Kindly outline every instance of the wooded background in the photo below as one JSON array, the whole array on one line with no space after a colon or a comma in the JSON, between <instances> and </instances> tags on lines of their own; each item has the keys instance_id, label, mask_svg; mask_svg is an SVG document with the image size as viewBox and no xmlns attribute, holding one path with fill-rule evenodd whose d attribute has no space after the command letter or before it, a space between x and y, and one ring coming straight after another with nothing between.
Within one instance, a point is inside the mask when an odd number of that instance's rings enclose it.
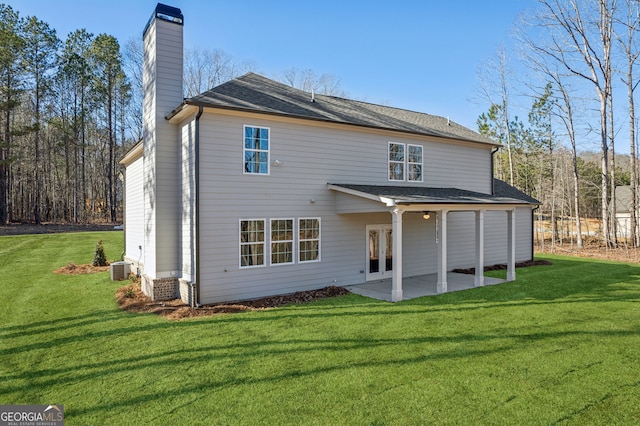
<instances>
[{"instance_id":1,"label":"wooded background","mask_svg":"<svg viewBox=\"0 0 640 426\"><path fill-rule=\"evenodd\" d=\"M615 186L631 185L634 206L638 206L637 129L635 98L638 80L635 69L640 53L638 42L640 0L539 0L537 9L522 16L519 28L517 54L503 48L479 70L477 101L487 109L477 120L477 131L504 145L495 156L495 175L543 202L536 216L548 223L550 243L566 239L582 247L583 224L579 217L599 219L599 227L588 230L609 247L620 243L615 216ZM119 223L122 211L122 182L118 159L142 136L141 99L142 40L128 40L122 47L114 37L107 34L94 35L81 28L61 40L54 29L36 17L23 17L9 6L0 3L0 223L18 222ZM240 63L223 51L194 48L185 51L185 97L192 96L258 67L252 62ZM275 78L300 89L329 95L346 96L336 76L289 68ZM637 217L633 208L631 245L638 246Z\"/></svg>"}]
</instances>

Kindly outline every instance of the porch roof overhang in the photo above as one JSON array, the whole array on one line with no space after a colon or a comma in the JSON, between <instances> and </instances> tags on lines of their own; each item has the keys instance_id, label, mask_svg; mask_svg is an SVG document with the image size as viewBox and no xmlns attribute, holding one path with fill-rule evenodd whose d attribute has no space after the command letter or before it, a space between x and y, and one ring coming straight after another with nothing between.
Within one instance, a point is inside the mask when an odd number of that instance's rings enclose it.
<instances>
[{"instance_id":1,"label":"porch roof overhang","mask_svg":"<svg viewBox=\"0 0 640 426\"><path fill-rule=\"evenodd\" d=\"M441 210L456 210L460 211L479 210L502 210L528 206L533 207L539 204L536 200L523 194L523 198L499 194L487 194L455 188L441 188L414 186L374 185L329 183L327 189L382 203L387 208L399 208L406 211Z\"/></svg>"}]
</instances>

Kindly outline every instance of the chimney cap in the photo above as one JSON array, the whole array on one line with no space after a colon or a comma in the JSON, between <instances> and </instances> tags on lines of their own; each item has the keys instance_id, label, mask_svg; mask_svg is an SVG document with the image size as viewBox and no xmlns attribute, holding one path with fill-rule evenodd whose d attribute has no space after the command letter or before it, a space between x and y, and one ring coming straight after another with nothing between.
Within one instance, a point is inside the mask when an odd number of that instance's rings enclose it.
<instances>
[{"instance_id":1,"label":"chimney cap","mask_svg":"<svg viewBox=\"0 0 640 426\"><path fill-rule=\"evenodd\" d=\"M143 38L151 24L155 18L162 19L162 20L178 24L179 25L184 25L184 16L179 8L174 7L160 3L158 3L154 11L144 29L143 34Z\"/></svg>"}]
</instances>

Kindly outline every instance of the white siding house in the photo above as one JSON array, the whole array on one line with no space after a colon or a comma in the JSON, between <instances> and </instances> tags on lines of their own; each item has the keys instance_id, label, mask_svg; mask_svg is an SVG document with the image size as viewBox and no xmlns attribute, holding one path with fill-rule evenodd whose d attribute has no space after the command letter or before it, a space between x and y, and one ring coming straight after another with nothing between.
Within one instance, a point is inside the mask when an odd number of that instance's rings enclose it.
<instances>
[{"instance_id":1,"label":"white siding house","mask_svg":"<svg viewBox=\"0 0 640 426\"><path fill-rule=\"evenodd\" d=\"M145 67L144 140L121 163L126 167L126 260L140 266L145 293L155 299L177 297L194 304L239 300L320 288L329 285L348 286L372 280L391 279L393 286L392 300L402 300L402 280L406 277L438 273L438 291L447 292L446 274L449 270L506 262L509 280L515 279L515 262L533 259L532 210L538 202L492 177L492 157L498 146L477 133L441 117L362 102L303 92L251 72L192 98L182 100L182 11L159 3L145 31ZM483 285L482 268L476 268L476 284Z\"/></svg>"},{"instance_id":2,"label":"white siding house","mask_svg":"<svg viewBox=\"0 0 640 426\"><path fill-rule=\"evenodd\" d=\"M138 273L143 269L142 254L142 249L144 242L144 211L143 166L143 155L142 144L138 144L131 150L127 154L121 162L127 164L125 180L126 182L124 198L124 222L126 223L125 240L125 251L127 260L137 265L138 271L133 271Z\"/></svg>"},{"instance_id":3,"label":"white siding house","mask_svg":"<svg viewBox=\"0 0 640 426\"><path fill-rule=\"evenodd\" d=\"M616 201L615 212L617 237L623 241L632 237L632 213L634 209L634 198L631 186L626 185L624 186L619 186L615 188ZM636 207L636 223L640 217L640 209ZM640 234L638 222L634 225L636 226L635 233L636 236Z\"/></svg>"}]
</instances>

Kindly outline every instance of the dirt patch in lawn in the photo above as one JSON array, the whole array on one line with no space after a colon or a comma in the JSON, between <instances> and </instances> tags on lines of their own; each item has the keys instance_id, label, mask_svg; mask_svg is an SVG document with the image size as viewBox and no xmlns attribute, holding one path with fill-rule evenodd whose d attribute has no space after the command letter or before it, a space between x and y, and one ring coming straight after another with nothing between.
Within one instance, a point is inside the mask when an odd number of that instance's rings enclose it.
<instances>
[{"instance_id":1,"label":"dirt patch in lawn","mask_svg":"<svg viewBox=\"0 0 640 426\"><path fill-rule=\"evenodd\" d=\"M116 299L122 309L129 312L142 313L154 313L173 320L222 314L260 310L282 306L288 304L299 304L321 299L349 294L349 291L341 287L331 286L316 290L296 292L292 294L268 297L252 300L206 305L196 308L186 305L180 299L158 302L151 301L142 291L138 282L119 288L116 293Z\"/></svg>"},{"instance_id":2,"label":"dirt patch in lawn","mask_svg":"<svg viewBox=\"0 0 640 426\"><path fill-rule=\"evenodd\" d=\"M586 258L599 259L620 262L629 262L640 263L640 248L634 248L622 243L613 248L604 246L599 240L592 238L590 239L585 239L583 248L578 248L575 244L565 243L557 243L552 245L548 241L544 247L536 244L535 251L538 253L545 253Z\"/></svg>"},{"instance_id":3,"label":"dirt patch in lawn","mask_svg":"<svg viewBox=\"0 0 640 426\"><path fill-rule=\"evenodd\" d=\"M109 270L109 266L94 266L90 264L85 264L77 265L73 263L69 263L68 265L57 269L52 272L57 274L72 275L79 275L96 273L100 272L104 272Z\"/></svg>"}]
</instances>

